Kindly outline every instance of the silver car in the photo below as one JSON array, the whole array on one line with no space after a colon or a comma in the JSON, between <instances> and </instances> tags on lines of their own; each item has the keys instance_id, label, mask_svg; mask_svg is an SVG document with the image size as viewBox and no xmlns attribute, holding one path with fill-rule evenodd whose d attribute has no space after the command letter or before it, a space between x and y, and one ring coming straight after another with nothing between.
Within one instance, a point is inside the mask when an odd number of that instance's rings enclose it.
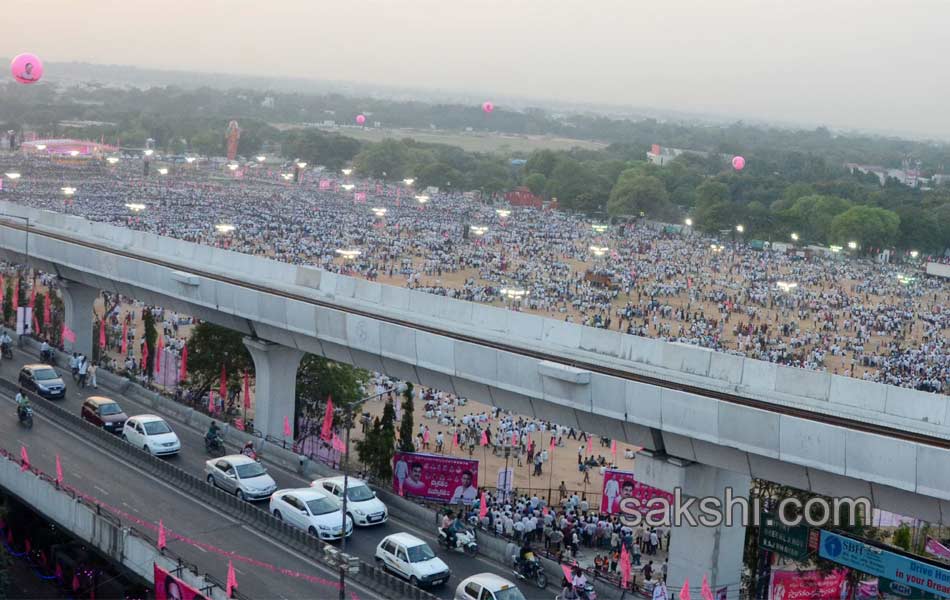
<instances>
[{"instance_id":1,"label":"silver car","mask_svg":"<svg viewBox=\"0 0 950 600\"><path fill-rule=\"evenodd\" d=\"M210 459L205 462L205 472L208 483L235 495L242 500L254 501L268 499L277 488L275 481L268 475L266 469L258 462L244 455L239 454Z\"/></svg>"}]
</instances>

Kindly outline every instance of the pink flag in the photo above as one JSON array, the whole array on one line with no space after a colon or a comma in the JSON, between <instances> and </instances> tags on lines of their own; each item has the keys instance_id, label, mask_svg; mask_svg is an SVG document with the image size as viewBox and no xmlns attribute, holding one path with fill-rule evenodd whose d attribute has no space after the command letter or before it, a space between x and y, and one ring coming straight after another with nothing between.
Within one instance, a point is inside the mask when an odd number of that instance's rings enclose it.
<instances>
[{"instance_id":1,"label":"pink flag","mask_svg":"<svg viewBox=\"0 0 950 600\"><path fill-rule=\"evenodd\" d=\"M188 357L187 344L183 346L182 350L180 368L179 379L184 381L187 377L187 359Z\"/></svg>"},{"instance_id":2,"label":"pink flag","mask_svg":"<svg viewBox=\"0 0 950 600\"><path fill-rule=\"evenodd\" d=\"M233 596L233 592L238 588L233 564L229 559L226 587L226 592L229 599Z\"/></svg>"},{"instance_id":3,"label":"pink flag","mask_svg":"<svg viewBox=\"0 0 950 600\"><path fill-rule=\"evenodd\" d=\"M488 512L488 508L485 493L486 492L482 491L480 496L479 513L479 518L483 519L487 516Z\"/></svg>"},{"instance_id":4,"label":"pink flag","mask_svg":"<svg viewBox=\"0 0 950 600\"><path fill-rule=\"evenodd\" d=\"M625 544L623 543L620 558L620 568L622 579L622 586L626 589L629 583L631 574L631 564L630 557Z\"/></svg>"},{"instance_id":5,"label":"pink flag","mask_svg":"<svg viewBox=\"0 0 950 600\"><path fill-rule=\"evenodd\" d=\"M588 435L587 440L587 446L586 453L588 456L592 455L593 451L592 440L592 436Z\"/></svg>"},{"instance_id":6,"label":"pink flag","mask_svg":"<svg viewBox=\"0 0 950 600\"><path fill-rule=\"evenodd\" d=\"M569 565L567 565L562 563L561 566L564 576L570 583L573 579L572 571Z\"/></svg>"},{"instance_id":7,"label":"pink flag","mask_svg":"<svg viewBox=\"0 0 950 600\"><path fill-rule=\"evenodd\" d=\"M331 437L333 424L333 409L332 396L328 396L324 419L321 430L321 438L328 441Z\"/></svg>"},{"instance_id":8,"label":"pink flag","mask_svg":"<svg viewBox=\"0 0 950 600\"><path fill-rule=\"evenodd\" d=\"M246 368L243 375L243 401L245 409L249 409L251 405L250 397L249 384L249 377Z\"/></svg>"},{"instance_id":9,"label":"pink flag","mask_svg":"<svg viewBox=\"0 0 950 600\"><path fill-rule=\"evenodd\" d=\"M62 333L62 338L67 341L74 343L76 342L76 336L74 332L64 323Z\"/></svg>"},{"instance_id":10,"label":"pink flag","mask_svg":"<svg viewBox=\"0 0 950 600\"><path fill-rule=\"evenodd\" d=\"M143 340L141 352L142 355L141 360L141 367L144 373L147 370L149 351L147 340Z\"/></svg>"},{"instance_id":11,"label":"pink flag","mask_svg":"<svg viewBox=\"0 0 950 600\"><path fill-rule=\"evenodd\" d=\"M56 478L56 482L59 486L63 483L63 473L59 454L57 454L55 458Z\"/></svg>"},{"instance_id":12,"label":"pink flag","mask_svg":"<svg viewBox=\"0 0 950 600\"><path fill-rule=\"evenodd\" d=\"M105 317L100 321L99 336L99 348L106 348L106 336L105 321Z\"/></svg>"},{"instance_id":13,"label":"pink flag","mask_svg":"<svg viewBox=\"0 0 950 600\"><path fill-rule=\"evenodd\" d=\"M713 593L709 585L707 575L704 573L701 590L701 593L703 600L714 600Z\"/></svg>"},{"instance_id":14,"label":"pink flag","mask_svg":"<svg viewBox=\"0 0 950 600\"><path fill-rule=\"evenodd\" d=\"M128 335L127 337L128 322L124 320L123 324L121 346L121 352L122 356L126 356L128 349Z\"/></svg>"},{"instance_id":15,"label":"pink flag","mask_svg":"<svg viewBox=\"0 0 950 600\"><path fill-rule=\"evenodd\" d=\"M30 467L30 463L28 454L25 446L21 445L21 471L27 471Z\"/></svg>"},{"instance_id":16,"label":"pink flag","mask_svg":"<svg viewBox=\"0 0 950 600\"><path fill-rule=\"evenodd\" d=\"M430 433L428 429L425 429L423 435L423 441L424 443L428 443L430 438Z\"/></svg>"},{"instance_id":17,"label":"pink flag","mask_svg":"<svg viewBox=\"0 0 950 600\"><path fill-rule=\"evenodd\" d=\"M234 423L235 428L239 430L239 431L243 431L245 430L245 426L244 419L242 418L235 418Z\"/></svg>"},{"instance_id":18,"label":"pink flag","mask_svg":"<svg viewBox=\"0 0 950 600\"><path fill-rule=\"evenodd\" d=\"M517 431L512 431L512 446L518 446L519 444L519 437Z\"/></svg>"},{"instance_id":19,"label":"pink flag","mask_svg":"<svg viewBox=\"0 0 950 600\"><path fill-rule=\"evenodd\" d=\"M456 431L453 435L452 447L454 448L458 448L458 434Z\"/></svg>"},{"instance_id":20,"label":"pink flag","mask_svg":"<svg viewBox=\"0 0 950 600\"><path fill-rule=\"evenodd\" d=\"M549 513L549 507L545 505L545 506L542 507L542 515L546 517Z\"/></svg>"},{"instance_id":21,"label":"pink flag","mask_svg":"<svg viewBox=\"0 0 950 600\"><path fill-rule=\"evenodd\" d=\"M679 596L679 600L690 600L689 582L687 577L685 578Z\"/></svg>"},{"instance_id":22,"label":"pink flag","mask_svg":"<svg viewBox=\"0 0 950 600\"><path fill-rule=\"evenodd\" d=\"M285 416L283 426L283 432L285 437L293 437L293 431L290 424L289 417Z\"/></svg>"},{"instance_id":23,"label":"pink flag","mask_svg":"<svg viewBox=\"0 0 950 600\"><path fill-rule=\"evenodd\" d=\"M40 329L39 324L37 320L36 314L34 314L32 320L33 332L35 333L39 333Z\"/></svg>"},{"instance_id":24,"label":"pink flag","mask_svg":"<svg viewBox=\"0 0 950 600\"><path fill-rule=\"evenodd\" d=\"M550 450L553 452L555 448L556 444L556 437L553 433L550 440Z\"/></svg>"},{"instance_id":25,"label":"pink flag","mask_svg":"<svg viewBox=\"0 0 950 600\"><path fill-rule=\"evenodd\" d=\"M213 415L215 413L216 407L214 399L214 390L209 390L209 394L208 409L209 415Z\"/></svg>"},{"instance_id":26,"label":"pink flag","mask_svg":"<svg viewBox=\"0 0 950 600\"><path fill-rule=\"evenodd\" d=\"M161 550L165 549L167 540L166 539L166 532L162 521L160 518L158 533L158 540L157 545L160 551Z\"/></svg>"},{"instance_id":27,"label":"pink flag","mask_svg":"<svg viewBox=\"0 0 950 600\"><path fill-rule=\"evenodd\" d=\"M80 583L77 572L76 574L75 572L72 581L71 586L73 591L76 592L80 589Z\"/></svg>"},{"instance_id":28,"label":"pink flag","mask_svg":"<svg viewBox=\"0 0 950 600\"><path fill-rule=\"evenodd\" d=\"M483 446L487 446L489 443L487 434L487 430L482 430L481 434L480 445Z\"/></svg>"},{"instance_id":29,"label":"pink flag","mask_svg":"<svg viewBox=\"0 0 950 600\"><path fill-rule=\"evenodd\" d=\"M17 277L14 285L12 303L14 313L17 311L19 304L19 277Z\"/></svg>"},{"instance_id":30,"label":"pink flag","mask_svg":"<svg viewBox=\"0 0 950 600\"><path fill-rule=\"evenodd\" d=\"M333 449L341 453L346 453L346 445L339 436L334 433L332 437L332 441L331 444Z\"/></svg>"},{"instance_id":31,"label":"pink flag","mask_svg":"<svg viewBox=\"0 0 950 600\"><path fill-rule=\"evenodd\" d=\"M159 335L157 341L156 354L154 360L154 372L157 374L161 372L161 359L162 361L164 343L163 340L164 335Z\"/></svg>"},{"instance_id":32,"label":"pink flag","mask_svg":"<svg viewBox=\"0 0 950 600\"><path fill-rule=\"evenodd\" d=\"M615 461L617 457L617 444L616 440L612 440L611 447L611 453L614 459Z\"/></svg>"},{"instance_id":33,"label":"pink flag","mask_svg":"<svg viewBox=\"0 0 950 600\"><path fill-rule=\"evenodd\" d=\"M227 398L228 394L227 389L227 376L224 362L222 363L221 368L219 390L219 395L223 400Z\"/></svg>"}]
</instances>

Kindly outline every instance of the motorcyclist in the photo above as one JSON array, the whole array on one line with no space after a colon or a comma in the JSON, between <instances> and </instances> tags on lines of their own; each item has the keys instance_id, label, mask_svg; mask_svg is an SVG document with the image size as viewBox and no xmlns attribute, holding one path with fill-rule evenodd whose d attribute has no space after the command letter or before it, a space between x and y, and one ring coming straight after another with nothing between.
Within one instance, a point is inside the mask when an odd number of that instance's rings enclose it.
<instances>
[{"instance_id":1,"label":"motorcyclist","mask_svg":"<svg viewBox=\"0 0 950 600\"><path fill-rule=\"evenodd\" d=\"M518 561L518 571L523 573L525 568L528 563L534 560L534 554L530 544L527 540L523 541L523 542L519 552Z\"/></svg>"},{"instance_id":2,"label":"motorcyclist","mask_svg":"<svg viewBox=\"0 0 950 600\"><path fill-rule=\"evenodd\" d=\"M588 596L586 591L588 583L586 577L583 572L579 567L575 566L572 571L572 579L571 583L575 597L583 600L587 600Z\"/></svg>"},{"instance_id":3,"label":"motorcyclist","mask_svg":"<svg viewBox=\"0 0 950 600\"><path fill-rule=\"evenodd\" d=\"M244 445L242 449L242 454L256 460L256 452L252 441L248 440Z\"/></svg>"},{"instance_id":4,"label":"motorcyclist","mask_svg":"<svg viewBox=\"0 0 950 600\"><path fill-rule=\"evenodd\" d=\"M207 447L212 448L216 447L220 443L219 434L219 430L215 421L212 421L208 431L207 432L205 437L206 445Z\"/></svg>"},{"instance_id":5,"label":"motorcyclist","mask_svg":"<svg viewBox=\"0 0 950 600\"><path fill-rule=\"evenodd\" d=\"M0 350L5 354L9 352L11 347L12 339L6 331L7 330L3 330L2 334L0 334Z\"/></svg>"},{"instance_id":6,"label":"motorcyclist","mask_svg":"<svg viewBox=\"0 0 950 600\"><path fill-rule=\"evenodd\" d=\"M48 360L51 352L50 346L47 340L44 338L42 341L40 349L40 355L43 360ZM0 338L0 344L2 344L2 338Z\"/></svg>"},{"instance_id":7,"label":"motorcyclist","mask_svg":"<svg viewBox=\"0 0 950 600\"><path fill-rule=\"evenodd\" d=\"M459 511L447 529L449 548L455 548L457 544L457 534L466 530L465 524L462 519L462 512Z\"/></svg>"},{"instance_id":8,"label":"motorcyclist","mask_svg":"<svg viewBox=\"0 0 950 600\"><path fill-rule=\"evenodd\" d=\"M30 401L28 397L25 393L21 387L16 396L17 412L18 419L22 420L25 409L30 406Z\"/></svg>"}]
</instances>

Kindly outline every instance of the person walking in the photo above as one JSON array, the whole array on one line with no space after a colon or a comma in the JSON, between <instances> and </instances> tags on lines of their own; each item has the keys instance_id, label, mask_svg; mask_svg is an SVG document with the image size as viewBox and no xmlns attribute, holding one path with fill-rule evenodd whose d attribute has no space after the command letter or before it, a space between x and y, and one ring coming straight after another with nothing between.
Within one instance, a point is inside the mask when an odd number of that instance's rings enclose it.
<instances>
[{"instance_id":1,"label":"person walking","mask_svg":"<svg viewBox=\"0 0 950 600\"><path fill-rule=\"evenodd\" d=\"M91 384L94 389L98 388L97 384L97 380L96 376L98 368L96 364L94 363L89 366L88 370L88 374Z\"/></svg>"},{"instance_id":2,"label":"person walking","mask_svg":"<svg viewBox=\"0 0 950 600\"><path fill-rule=\"evenodd\" d=\"M88 372L89 362L85 356L81 356L78 368L78 383L81 389L86 387L86 381Z\"/></svg>"}]
</instances>

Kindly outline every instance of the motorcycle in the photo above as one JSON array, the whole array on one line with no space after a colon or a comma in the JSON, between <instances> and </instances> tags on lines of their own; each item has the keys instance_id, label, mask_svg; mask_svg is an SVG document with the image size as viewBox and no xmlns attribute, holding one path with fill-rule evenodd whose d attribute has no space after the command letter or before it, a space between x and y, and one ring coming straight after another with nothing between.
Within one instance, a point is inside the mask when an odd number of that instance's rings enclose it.
<instances>
[{"instance_id":1,"label":"motorcycle","mask_svg":"<svg viewBox=\"0 0 950 600\"><path fill-rule=\"evenodd\" d=\"M475 531L473 530L464 530L456 533L454 547L450 547L450 542L447 534L441 527L438 532L438 538L439 544L449 550L455 550L459 552L463 552L472 557L476 556L478 552L478 548Z\"/></svg>"},{"instance_id":2,"label":"motorcycle","mask_svg":"<svg viewBox=\"0 0 950 600\"><path fill-rule=\"evenodd\" d=\"M581 591L569 586L564 589L561 593L555 596L555 600L596 600L597 596L592 584L588 583L585 587L583 591Z\"/></svg>"},{"instance_id":3,"label":"motorcycle","mask_svg":"<svg viewBox=\"0 0 950 600\"><path fill-rule=\"evenodd\" d=\"M51 366L56 366L55 354L54 349L49 350L41 352L41 361Z\"/></svg>"},{"instance_id":4,"label":"motorcycle","mask_svg":"<svg viewBox=\"0 0 950 600\"><path fill-rule=\"evenodd\" d=\"M205 438L205 449L207 454L217 457L223 456L226 452L223 439L221 436L217 436L212 439Z\"/></svg>"},{"instance_id":5,"label":"motorcycle","mask_svg":"<svg viewBox=\"0 0 950 600\"><path fill-rule=\"evenodd\" d=\"M541 564L537 558L518 561L513 572L520 579L533 582L538 588L543 589L547 586L547 577Z\"/></svg>"},{"instance_id":6,"label":"motorcycle","mask_svg":"<svg viewBox=\"0 0 950 600\"><path fill-rule=\"evenodd\" d=\"M18 418L19 424L27 428L27 429L31 429L33 425L33 411L32 407L27 406L22 408L18 409Z\"/></svg>"},{"instance_id":7,"label":"motorcycle","mask_svg":"<svg viewBox=\"0 0 950 600\"><path fill-rule=\"evenodd\" d=\"M3 343L0 347L0 353L3 359L13 359L12 349L11 345L8 343Z\"/></svg>"}]
</instances>

